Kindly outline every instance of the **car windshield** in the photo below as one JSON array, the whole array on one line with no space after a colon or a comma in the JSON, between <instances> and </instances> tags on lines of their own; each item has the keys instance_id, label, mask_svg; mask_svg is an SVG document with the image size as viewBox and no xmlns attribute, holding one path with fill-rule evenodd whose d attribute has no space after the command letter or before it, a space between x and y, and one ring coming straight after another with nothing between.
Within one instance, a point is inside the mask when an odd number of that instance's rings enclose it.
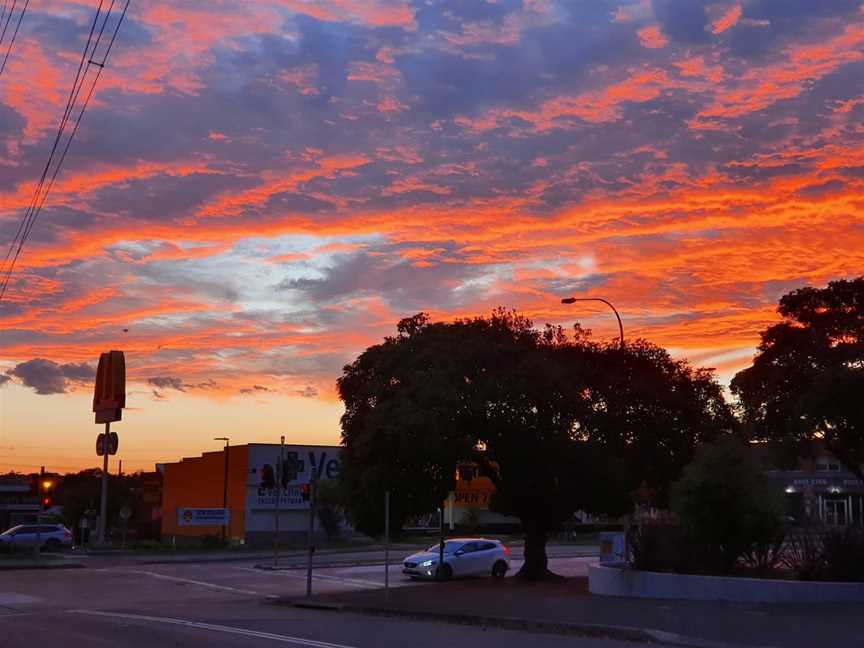
<instances>
[{"instance_id":1,"label":"car windshield","mask_svg":"<svg viewBox=\"0 0 864 648\"><path fill-rule=\"evenodd\" d=\"M453 553L463 546L465 543L461 541L445 541L444 548L444 553L447 554ZM439 552L439 543L431 547L426 551L430 552Z\"/></svg>"}]
</instances>

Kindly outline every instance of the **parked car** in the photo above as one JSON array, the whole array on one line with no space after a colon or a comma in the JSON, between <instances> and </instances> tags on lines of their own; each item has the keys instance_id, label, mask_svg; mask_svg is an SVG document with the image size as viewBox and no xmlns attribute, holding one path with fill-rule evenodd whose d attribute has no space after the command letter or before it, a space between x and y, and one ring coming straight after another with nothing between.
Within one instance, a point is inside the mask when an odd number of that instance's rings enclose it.
<instances>
[{"instance_id":1,"label":"parked car","mask_svg":"<svg viewBox=\"0 0 864 648\"><path fill-rule=\"evenodd\" d=\"M491 575L496 578L503 578L509 569L509 549L499 541L482 538L453 538L444 542L444 563L440 568L440 579L445 580L454 577ZM440 558L439 545L437 544L424 551L413 554L403 560L403 573L415 579L435 579L439 577L439 567L438 563Z\"/></svg>"},{"instance_id":2,"label":"parked car","mask_svg":"<svg viewBox=\"0 0 864 648\"><path fill-rule=\"evenodd\" d=\"M19 525L11 528L0 534L0 543L13 548L24 547L33 547L39 542L43 550L58 550L72 546L73 542L72 532L61 524L41 524L39 525Z\"/></svg>"}]
</instances>

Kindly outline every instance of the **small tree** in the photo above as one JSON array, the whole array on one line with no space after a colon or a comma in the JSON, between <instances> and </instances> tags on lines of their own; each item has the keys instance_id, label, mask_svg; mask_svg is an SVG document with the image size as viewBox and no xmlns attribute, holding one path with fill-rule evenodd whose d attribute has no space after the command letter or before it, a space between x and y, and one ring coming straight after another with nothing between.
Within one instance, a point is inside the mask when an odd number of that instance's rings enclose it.
<instances>
[{"instance_id":1,"label":"small tree","mask_svg":"<svg viewBox=\"0 0 864 648\"><path fill-rule=\"evenodd\" d=\"M783 506L781 495L770 486L750 451L738 438L728 435L699 449L693 462L686 467L683 476L672 488L672 506L684 525L693 541L707 549L707 555L716 555L717 567L722 573L730 573L740 557L753 553L756 546L774 546L783 535Z\"/></svg>"},{"instance_id":2,"label":"small tree","mask_svg":"<svg viewBox=\"0 0 864 648\"><path fill-rule=\"evenodd\" d=\"M318 519L326 534L329 541L338 535L344 518L343 512L344 508L339 483L335 481L319 481L316 486L316 510Z\"/></svg>"}]
</instances>

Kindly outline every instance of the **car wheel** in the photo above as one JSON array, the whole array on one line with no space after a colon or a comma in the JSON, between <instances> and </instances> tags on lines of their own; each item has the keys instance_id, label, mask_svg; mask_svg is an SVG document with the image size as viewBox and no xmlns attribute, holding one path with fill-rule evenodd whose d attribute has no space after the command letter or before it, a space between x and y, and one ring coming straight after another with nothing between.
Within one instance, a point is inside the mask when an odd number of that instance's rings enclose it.
<instances>
[{"instance_id":1,"label":"car wheel","mask_svg":"<svg viewBox=\"0 0 864 648\"><path fill-rule=\"evenodd\" d=\"M450 580L452 576L452 570L451 566L445 563L440 567L436 571L436 575L438 580L445 581Z\"/></svg>"},{"instance_id":2,"label":"car wheel","mask_svg":"<svg viewBox=\"0 0 864 648\"><path fill-rule=\"evenodd\" d=\"M505 561L497 561L492 568L492 576L495 578L503 578L506 574L508 567Z\"/></svg>"}]
</instances>

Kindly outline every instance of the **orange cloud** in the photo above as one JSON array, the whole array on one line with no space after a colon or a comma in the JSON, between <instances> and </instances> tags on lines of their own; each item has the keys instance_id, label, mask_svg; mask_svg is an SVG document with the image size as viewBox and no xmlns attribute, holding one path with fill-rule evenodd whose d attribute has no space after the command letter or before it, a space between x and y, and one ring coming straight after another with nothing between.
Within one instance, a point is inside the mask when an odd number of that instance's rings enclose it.
<instances>
[{"instance_id":1,"label":"orange cloud","mask_svg":"<svg viewBox=\"0 0 864 648\"><path fill-rule=\"evenodd\" d=\"M637 31L637 35L643 47L654 49L664 48L669 42L658 25L649 25Z\"/></svg>"},{"instance_id":2,"label":"orange cloud","mask_svg":"<svg viewBox=\"0 0 864 648\"><path fill-rule=\"evenodd\" d=\"M730 8L722 15L712 23L712 29L713 33L718 34L725 32L735 26L741 18L742 14L742 6L737 4Z\"/></svg>"}]
</instances>

